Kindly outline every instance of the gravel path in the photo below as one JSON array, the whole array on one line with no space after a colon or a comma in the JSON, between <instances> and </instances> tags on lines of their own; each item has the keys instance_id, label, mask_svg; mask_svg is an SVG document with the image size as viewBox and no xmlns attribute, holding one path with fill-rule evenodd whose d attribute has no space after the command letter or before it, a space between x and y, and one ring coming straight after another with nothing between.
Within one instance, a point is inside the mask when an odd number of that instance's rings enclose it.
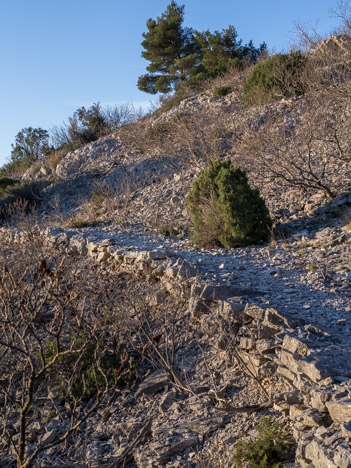
<instances>
[{"instance_id":1,"label":"gravel path","mask_svg":"<svg viewBox=\"0 0 351 468\"><path fill-rule=\"evenodd\" d=\"M155 251L174 261L178 258L186 260L194 266L198 272L200 282L224 286L233 292L232 296L240 296L243 301L271 306L288 317L296 319L299 324L311 324L325 332L326 340L330 334L333 341L343 341L351 335L349 321L351 305L351 232L337 226L322 228L314 232L295 236L286 241L278 241L274 247L268 245L234 249L200 250L195 248L186 240L142 233L123 232L111 226L98 229L91 228L78 232L87 239L114 245L112 250L119 249L136 252L147 251Z\"/></svg>"}]
</instances>

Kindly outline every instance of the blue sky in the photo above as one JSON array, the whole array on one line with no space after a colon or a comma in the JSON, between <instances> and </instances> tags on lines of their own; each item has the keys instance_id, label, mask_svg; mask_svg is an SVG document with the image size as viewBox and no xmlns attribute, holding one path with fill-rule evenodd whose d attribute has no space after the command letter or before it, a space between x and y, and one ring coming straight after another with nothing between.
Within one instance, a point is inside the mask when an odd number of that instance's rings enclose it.
<instances>
[{"instance_id":1,"label":"blue sky","mask_svg":"<svg viewBox=\"0 0 351 468\"><path fill-rule=\"evenodd\" d=\"M147 62L141 58L142 33L146 31L147 18L156 18L164 11L170 0L0 0L0 165L5 163L11 152L11 145L20 129L30 126L49 129L56 124L60 124L78 108L84 105L88 107L95 102L106 104L126 102L147 106L153 96L138 91L136 84L138 76L144 73ZM245 43L252 39L256 47L265 40L270 50L277 52L287 51L292 41L295 22L313 26L317 24L319 32L328 32L339 23L330 17L329 9L336 7L337 0L252 0L248 1L228 0L179 0L177 4L185 4L185 25L200 30L220 30L231 24L237 29L238 35Z\"/></svg>"}]
</instances>

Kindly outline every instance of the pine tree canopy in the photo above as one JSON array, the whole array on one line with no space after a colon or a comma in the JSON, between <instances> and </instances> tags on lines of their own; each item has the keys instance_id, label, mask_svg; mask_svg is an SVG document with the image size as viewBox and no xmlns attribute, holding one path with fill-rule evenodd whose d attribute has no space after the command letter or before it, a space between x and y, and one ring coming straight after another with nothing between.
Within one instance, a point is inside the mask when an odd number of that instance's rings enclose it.
<instances>
[{"instance_id":1,"label":"pine tree canopy","mask_svg":"<svg viewBox=\"0 0 351 468\"><path fill-rule=\"evenodd\" d=\"M208 30L201 32L192 29L183 27L184 15L184 5L180 6L173 0L162 15L155 20L150 18L146 24L148 31L142 34L144 39L141 44L143 48L142 55L149 63L146 69L148 73L138 77L138 89L153 94L170 92L181 88L183 84L187 84L190 88L195 88L198 83L205 78L213 77L227 70L228 66L234 65L241 67L244 61L252 63L267 49L264 43L256 50L251 41L246 45L242 45L242 41L238 39L236 29L231 25L219 32L212 33Z\"/></svg>"},{"instance_id":2,"label":"pine tree canopy","mask_svg":"<svg viewBox=\"0 0 351 468\"><path fill-rule=\"evenodd\" d=\"M148 32L142 34L144 38L142 44L143 48L142 57L150 62L146 69L150 73L140 77L138 81L138 86L140 90L155 94L158 92L165 93L171 91L175 85L187 78L188 74L189 63L191 64L191 68L195 66L198 59L198 54L196 50L196 45L193 40L193 33L191 29L182 27L184 16L184 6L178 6L175 1L172 1L163 14L155 20L151 19L147 21Z\"/></svg>"}]
</instances>

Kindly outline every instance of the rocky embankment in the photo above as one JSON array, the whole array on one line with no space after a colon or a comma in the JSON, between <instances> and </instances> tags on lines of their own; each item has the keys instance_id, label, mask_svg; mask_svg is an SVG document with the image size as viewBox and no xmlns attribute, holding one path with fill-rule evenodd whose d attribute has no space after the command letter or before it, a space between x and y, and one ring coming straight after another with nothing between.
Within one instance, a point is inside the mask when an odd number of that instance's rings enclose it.
<instances>
[{"instance_id":1,"label":"rocky embankment","mask_svg":"<svg viewBox=\"0 0 351 468\"><path fill-rule=\"evenodd\" d=\"M44 181L42 215L50 216L54 205L59 206L65 217L82 211L96 193L107 199L108 209L99 209L99 220L112 222L120 215L121 207L119 203L110 203L112 199L123 198L124 218L131 224L142 226L148 231L161 223L176 222L182 225L189 225L186 197L194 180L209 161L219 158L229 158L247 172L250 184L258 188L267 205L274 220L278 222L287 222L306 215L310 216L316 208L324 205L329 200L315 181L319 181L332 189L334 195L340 195L349 189L351 182L350 166L348 157L349 145L348 121L350 114L349 104L335 94L340 109L333 102L332 93L326 92L307 100L303 97L284 100L267 105L248 108L244 103L240 92L233 85L233 91L221 98L214 96L211 90L184 100L177 106L157 117L152 117L133 129L122 128L111 134L66 155L55 168L49 169L42 160L24 174L23 181ZM338 141L345 155L338 154ZM329 101L322 101L330 95ZM298 183L292 182L295 176ZM332 138L335 132L337 140Z\"/></svg>"},{"instance_id":2,"label":"rocky embankment","mask_svg":"<svg viewBox=\"0 0 351 468\"><path fill-rule=\"evenodd\" d=\"M329 219L325 228L325 212L314 220L303 224L305 230L270 245L227 250L196 250L186 241L143 233L124 232L113 226L77 230L58 228L37 229L36 233L49 248L59 249L70 255L90 258L102 265L115 266L129 273L151 280L158 279L163 288L153 299L156 304L164 299L162 291L188 299L188 316L184 318L188 345L182 351L183 374L188 372L191 392L185 395L171 386L166 369L158 369L144 379L122 405L118 402L107 407L109 415L103 423L91 423L85 435L90 434L85 455L91 462L120 460L129 453L138 467L169 466L196 466L199 454L211 454L214 441L220 446L217 456L222 456L221 466L230 466L236 438L240 432L248 432L264 413L270 414L291 426L297 446L295 467L351 467L351 366L349 358L351 349L349 316L351 308L350 294L351 232L337 221ZM11 237L13 242L21 242L24 231L1 229L1 236ZM210 377L204 366L206 359L213 373ZM133 445L132 441L140 435L141 430L145 436ZM207 347L202 354L197 346Z\"/></svg>"}]
</instances>

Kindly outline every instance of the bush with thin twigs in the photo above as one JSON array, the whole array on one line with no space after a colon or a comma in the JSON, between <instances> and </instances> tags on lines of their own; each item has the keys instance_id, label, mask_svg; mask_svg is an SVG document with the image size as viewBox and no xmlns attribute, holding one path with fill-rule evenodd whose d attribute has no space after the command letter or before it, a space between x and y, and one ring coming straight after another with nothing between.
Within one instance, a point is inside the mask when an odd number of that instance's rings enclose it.
<instances>
[{"instance_id":1,"label":"bush with thin twigs","mask_svg":"<svg viewBox=\"0 0 351 468\"><path fill-rule=\"evenodd\" d=\"M219 87L215 87L213 88L213 92L214 96L219 97L223 97L227 95L231 90L231 86L223 86Z\"/></svg>"},{"instance_id":2,"label":"bush with thin twigs","mask_svg":"<svg viewBox=\"0 0 351 468\"><path fill-rule=\"evenodd\" d=\"M157 117L163 114L176 107L185 99L193 95L190 90L185 87L173 94L167 94L160 96L158 101L153 105L154 107L153 112L153 116Z\"/></svg>"},{"instance_id":3,"label":"bush with thin twigs","mask_svg":"<svg viewBox=\"0 0 351 468\"><path fill-rule=\"evenodd\" d=\"M260 186L271 184L277 189L284 188L285 190L298 189L303 193L319 192L331 201L337 194L350 188L350 143L348 125L349 100L348 94L351 89L351 80L343 82L344 96L340 86L330 85L327 93L323 90L311 91L301 104L303 111L302 116L296 116L292 111L291 118L288 125L284 113L273 112L266 116L264 124L259 126L254 123L243 127L242 131L245 136L236 147L238 154L236 160L244 162L245 167L255 181ZM343 177L334 177L337 172Z\"/></svg>"},{"instance_id":4,"label":"bush with thin twigs","mask_svg":"<svg viewBox=\"0 0 351 468\"><path fill-rule=\"evenodd\" d=\"M123 359L125 359L125 350L120 350L108 351L108 344L105 338L100 338L98 341L89 339L85 332L80 332L65 337L64 344L54 366L50 369L53 386L57 395L70 400L70 392L72 392L73 397L88 400L96 394L100 389L106 385L105 378L110 387L114 385L121 385L124 381L116 379L116 372L123 364ZM44 357L45 363L50 363L53 358L58 355L57 340L50 338L46 342L44 348ZM77 354L79 350L87 342L84 353L81 358L80 369L79 375L75 371ZM99 357L101 369L95 366L95 356L99 354L106 347L106 351ZM73 378L71 388L68 389L62 376ZM66 353L62 352L72 349L72 352Z\"/></svg>"},{"instance_id":5,"label":"bush with thin twigs","mask_svg":"<svg viewBox=\"0 0 351 468\"><path fill-rule=\"evenodd\" d=\"M143 116L141 109L136 109L130 104L125 104L103 107L98 103L94 103L91 107L87 109L83 107L74 112L73 116L69 117L68 122L60 126L54 126L51 131L51 139L56 152L66 152L73 151L86 144L94 141L117 130L119 128L137 121Z\"/></svg>"},{"instance_id":6,"label":"bush with thin twigs","mask_svg":"<svg viewBox=\"0 0 351 468\"><path fill-rule=\"evenodd\" d=\"M159 228L159 232L163 235L169 237L176 237L180 234L181 230L181 227L178 225L174 223L172 224L162 224Z\"/></svg>"},{"instance_id":7,"label":"bush with thin twigs","mask_svg":"<svg viewBox=\"0 0 351 468\"><path fill-rule=\"evenodd\" d=\"M6 177L1 177L0 180L0 196L2 196L8 193L8 189L18 185L19 181L18 180Z\"/></svg>"},{"instance_id":8,"label":"bush with thin twigs","mask_svg":"<svg viewBox=\"0 0 351 468\"><path fill-rule=\"evenodd\" d=\"M119 187L115 188L107 183L96 184L89 199L80 206L81 213L73 216L68 222L72 228L74 223L79 225L76 227L84 227L78 224L86 223L86 225L93 225L103 221L111 221L111 220L122 228L127 229L130 225L129 214L130 216L131 184L128 179L128 174L126 174L125 180L121 183Z\"/></svg>"},{"instance_id":9,"label":"bush with thin twigs","mask_svg":"<svg viewBox=\"0 0 351 468\"><path fill-rule=\"evenodd\" d=\"M83 228L95 226L98 222L97 220L93 219L94 220L89 219L85 219L81 214L76 214L66 222L66 226L72 228L76 228L81 229Z\"/></svg>"},{"instance_id":10,"label":"bush with thin twigs","mask_svg":"<svg viewBox=\"0 0 351 468\"><path fill-rule=\"evenodd\" d=\"M0 220L3 221L11 219L14 215L20 211L25 212L30 212L36 209L37 206L41 204L42 200L42 192L43 184L38 182L28 183L23 183L10 179L0 179Z\"/></svg>"},{"instance_id":11,"label":"bush with thin twigs","mask_svg":"<svg viewBox=\"0 0 351 468\"><path fill-rule=\"evenodd\" d=\"M131 384L136 379L136 370L120 334L124 318L121 303L122 286L118 288L105 281L103 276L85 275L83 280L69 258L60 259L60 255L51 253L50 257L44 257L48 252L33 232L28 231L28 239L15 247L10 243L4 242L0 257L0 305L2 313L0 324L0 398L2 402L0 409L0 462L8 456L16 459L19 468L29 468L34 466L38 457L52 447L61 446L90 418L96 413L109 389ZM45 440L46 427L52 421L62 421L51 441ZM39 423L41 427L32 428L33 421Z\"/></svg>"}]
</instances>

